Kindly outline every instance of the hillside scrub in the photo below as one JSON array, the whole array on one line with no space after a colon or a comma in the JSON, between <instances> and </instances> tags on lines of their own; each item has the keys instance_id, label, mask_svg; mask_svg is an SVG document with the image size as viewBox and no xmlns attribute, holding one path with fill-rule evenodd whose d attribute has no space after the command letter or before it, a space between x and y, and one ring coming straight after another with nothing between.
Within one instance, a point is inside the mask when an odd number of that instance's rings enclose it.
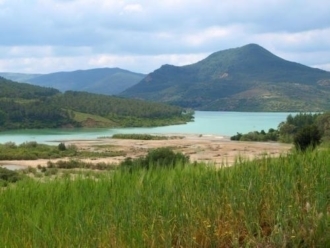
<instances>
[{"instance_id":1,"label":"hillside scrub","mask_svg":"<svg viewBox=\"0 0 330 248\"><path fill-rule=\"evenodd\" d=\"M4 144L0 144L0 160L27 160L46 159L50 159L67 157L84 158L104 157L108 157L121 156L126 154L121 151L113 151L109 150L101 152L78 151L77 147L71 145L66 147L64 143L61 143L57 146L48 145L44 144L40 144L36 142L27 142L17 145L12 142L8 142Z\"/></svg>"},{"instance_id":2,"label":"hillside scrub","mask_svg":"<svg viewBox=\"0 0 330 248\"><path fill-rule=\"evenodd\" d=\"M219 169L201 164L194 166L177 166L172 169L144 170L134 170L129 173L124 170L100 174L97 179L76 175L74 180L66 177L55 177L41 181L25 179L0 192L0 241L6 247L78 247L82 244L87 247L302 247L328 247L330 243L330 203L328 197L330 190L330 155L329 148L302 153L294 152L290 155L277 158L264 157L253 161L238 160L236 166Z\"/></svg>"}]
</instances>

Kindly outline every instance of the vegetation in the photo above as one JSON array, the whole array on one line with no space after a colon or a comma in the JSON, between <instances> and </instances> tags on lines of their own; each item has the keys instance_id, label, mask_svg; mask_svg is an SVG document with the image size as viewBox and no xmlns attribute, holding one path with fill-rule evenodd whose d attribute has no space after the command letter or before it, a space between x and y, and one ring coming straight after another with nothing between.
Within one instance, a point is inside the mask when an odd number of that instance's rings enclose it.
<instances>
[{"instance_id":1,"label":"vegetation","mask_svg":"<svg viewBox=\"0 0 330 248\"><path fill-rule=\"evenodd\" d=\"M308 67L300 64L287 61L276 56L258 45L250 44L243 47L217 52L202 60L197 63L185 66L179 66L165 65L148 75L139 83L123 92L123 96L169 103L198 110L251 111L323 111L330 108L330 72Z\"/></svg>"},{"instance_id":2,"label":"vegetation","mask_svg":"<svg viewBox=\"0 0 330 248\"><path fill-rule=\"evenodd\" d=\"M127 126L131 127L140 126L159 126L167 124L182 123L186 123L192 119L192 112L186 112L184 109L173 106L130 99L125 99L118 97L111 97L103 95L99 95L82 92L75 92L70 91L53 98L53 104L61 107L64 109L70 109L74 111L92 113L111 120L119 126Z\"/></svg>"},{"instance_id":3,"label":"vegetation","mask_svg":"<svg viewBox=\"0 0 330 248\"><path fill-rule=\"evenodd\" d=\"M60 160L56 162L51 162L50 160L47 164L47 168L41 166L37 167L45 172L47 171L47 169L55 169L53 168L60 169L82 169L101 170L113 170L115 167L115 165L104 163L103 162L97 163L84 162L76 159L72 159L67 161Z\"/></svg>"},{"instance_id":4,"label":"vegetation","mask_svg":"<svg viewBox=\"0 0 330 248\"><path fill-rule=\"evenodd\" d=\"M188 112L183 108L161 104L150 103L139 100L132 100L115 97L79 92L67 92L63 94L57 90L53 89L12 82L0 77L0 130L18 129L52 128L69 127L97 127L148 126L159 126L173 124L181 124L192 120L193 116L193 112Z\"/></svg>"},{"instance_id":5,"label":"vegetation","mask_svg":"<svg viewBox=\"0 0 330 248\"><path fill-rule=\"evenodd\" d=\"M300 129L294 137L294 144L296 148L297 149L303 151L310 147L311 149L315 149L316 146L320 144L321 136L320 132L316 126L314 125L308 125L310 126L305 126Z\"/></svg>"},{"instance_id":6,"label":"vegetation","mask_svg":"<svg viewBox=\"0 0 330 248\"><path fill-rule=\"evenodd\" d=\"M175 152L169 148L159 148L149 151L145 157L135 159L127 158L120 164L121 168L126 169L130 171L134 169L141 169L173 168L179 165L183 166L189 163L189 156L184 155L180 152Z\"/></svg>"},{"instance_id":7,"label":"vegetation","mask_svg":"<svg viewBox=\"0 0 330 248\"><path fill-rule=\"evenodd\" d=\"M55 95L59 93L59 91L55 89L51 88L47 88L38 86L33 86L29 84L25 83L19 83L19 84L9 80L3 79L5 78L0 77L0 99L4 99L2 98L9 99L32 99L50 97Z\"/></svg>"},{"instance_id":8,"label":"vegetation","mask_svg":"<svg viewBox=\"0 0 330 248\"><path fill-rule=\"evenodd\" d=\"M22 176L16 171L12 171L8 169L0 167L0 188L4 186L8 186L9 183L14 183L22 179Z\"/></svg>"},{"instance_id":9,"label":"vegetation","mask_svg":"<svg viewBox=\"0 0 330 248\"><path fill-rule=\"evenodd\" d=\"M321 116L321 114L306 113L301 113L294 116L290 115L288 115L286 121L279 124L278 128L280 135L279 137L280 141L288 143L293 142L295 136L303 127L315 124L316 125L317 125L317 121L319 116Z\"/></svg>"},{"instance_id":10,"label":"vegetation","mask_svg":"<svg viewBox=\"0 0 330 248\"><path fill-rule=\"evenodd\" d=\"M25 160L46 159L50 159L67 157L84 158L106 157L121 156L125 155L125 153L121 151L108 150L100 152L84 151L78 151L76 147L71 145L71 146L66 147L65 144L61 143L57 146L53 146L44 144L39 144L36 142L26 142L19 145L9 142L4 144L0 144L0 160Z\"/></svg>"},{"instance_id":11,"label":"vegetation","mask_svg":"<svg viewBox=\"0 0 330 248\"><path fill-rule=\"evenodd\" d=\"M330 111L325 113L319 113L315 114L311 113L301 113L294 116L288 115L286 121L279 124L278 130L270 129L267 133L262 130L261 132L256 131L250 132L246 134L238 133L230 138L231 140L244 141L279 141L289 143L294 143L296 149L303 151L310 147L313 149L322 142L328 142L330 139Z\"/></svg>"},{"instance_id":12,"label":"vegetation","mask_svg":"<svg viewBox=\"0 0 330 248\"><path fill-rule=\"evenodd\" d=\"M277 141L279 137L279 131L272 128L266 133L264 130L261 130L261 132L257 131L250 132L246 134L238 133L230 138L231 140L242 141Z\"/></svg>"},{"instance_id":13,"label":"vegetation","mask_svg":"<svg viewBox=\"0 0 330 248\"><path fill-rule=\"evenodd\" d=\"M175 139L182 138L182 136L161 136L157 135L143 134L115 134L111 137L117 139L128 139L145 140L164 140Z\"/></svg>"},{"instance_id":14,"label":"vegetation","mask_svg":"<svg viewBox=\"0 0 330 248\"><path fill-rule=\"evenodd\" d=\"M219 169L204 165L196 166L176 166L172 169L160 168L149 170L133 170L129 173L123 169L108 173L94 174L90 176L82 172L73 178L57 174L42 180L24 179L0 192L0 239L3 247L77 247L83 244L87 247L328 247L330 243L330 205L329 201L330 183L329 149L316 150L303 153L297 152L278 158L264 158L249 162L239 158L235 166Z\"/></svg>"}]
</instances>

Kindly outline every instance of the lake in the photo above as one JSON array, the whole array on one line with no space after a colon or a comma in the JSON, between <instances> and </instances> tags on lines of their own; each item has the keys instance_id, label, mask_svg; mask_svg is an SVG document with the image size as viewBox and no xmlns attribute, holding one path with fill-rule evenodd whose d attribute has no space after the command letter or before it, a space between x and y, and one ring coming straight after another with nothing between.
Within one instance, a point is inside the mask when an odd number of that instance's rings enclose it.
<instances>
[{"instance_id":1,"label":"lake","mask_svg":"<svg viewBox=\"0 0 330 248\"><path fill-rule=\"evenodd\" d=\"M187 134L217 135L226 136L230 136L234 135L238 132L245 133L256 130L261 131L262 129L266 131L270 128L277 128L279 123L286 120L286 117L291 113L263 112L235 112L201 111L195 111L195 121L182 125L175 125L162 127L144 128L117 128L111 129L107 128L97 129L54 129L32 130L20 130L0 132L0 143L13 142L20 144L24 142L35 141L39 143L43 143L58 142L68 140L84 140L95 139L99 137L108 137L118 133L137 133L160 134L178 134L182 133Z\"/></svg>"}]
</instances>

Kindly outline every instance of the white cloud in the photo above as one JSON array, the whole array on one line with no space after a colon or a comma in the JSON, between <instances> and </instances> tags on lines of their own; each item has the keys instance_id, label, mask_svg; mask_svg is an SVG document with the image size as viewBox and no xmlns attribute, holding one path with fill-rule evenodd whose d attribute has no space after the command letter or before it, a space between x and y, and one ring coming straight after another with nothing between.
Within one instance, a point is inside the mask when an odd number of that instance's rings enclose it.
<instances>
[{"instance_id":1,"label":"white cloud","mask_svg":"<svg viewBox=\"0 0 330 248\"><path fill-rule=\"evenodd\" d=\"M124 6L124 11L129 13L136 12L141 12L143 11L143 7L139 4L129 4Z\"/></svg>"},{"instance_id":2,"label":"white cloud","mask_svg":"<svg viewBox=\"0 0 330 248\"><path fill-rule=\"evenodd\" d=\"M88 68L98 66L116 66L143 72L152 71L164 63L179 65L191 61L203 54L252 43L258 43L276 54L288 59L309 65L330 65L330 46L330 2L326 0L306 1L302 3L295 0L221 0L161 0L157 1L135 0L34 0L27 1L17 0L0 0L0 32L2 36L0 40L0 70L29 71L40 72Z\"/></svg>"}]
</instances>

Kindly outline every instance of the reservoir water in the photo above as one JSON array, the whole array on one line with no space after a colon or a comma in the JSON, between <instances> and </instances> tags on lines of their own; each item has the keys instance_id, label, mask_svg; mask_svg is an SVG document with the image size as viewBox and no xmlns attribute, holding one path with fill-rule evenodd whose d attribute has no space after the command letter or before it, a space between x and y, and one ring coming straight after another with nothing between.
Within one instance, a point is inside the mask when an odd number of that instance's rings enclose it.
<instances>
[{"instance_id":1,"label":"reservoir water","mask_svg":"<svg viewBox=\"0 0 330 248\"><path fill-rule=\"evenodd\" d=\"M84 140L95 139L101 137L108 137L118 133L137 133L160 134L178 134L182 133L187 134L217 135L228 136L232 136L238 132L242 133L246 133L250 131L259 131L263 130L267 131L271 128L277 128L279 123L286 120L286 117L291 113L265 112L231 112L195 111L195 121L182 125L175 125L162 127L144 128L125 128L79 129L54 129L32 130L20 130L0 132L0 143L13 142L20 144L24 142L35 141L39 143L50 143L68 140Z\"/></svg>"}]
</instances>

